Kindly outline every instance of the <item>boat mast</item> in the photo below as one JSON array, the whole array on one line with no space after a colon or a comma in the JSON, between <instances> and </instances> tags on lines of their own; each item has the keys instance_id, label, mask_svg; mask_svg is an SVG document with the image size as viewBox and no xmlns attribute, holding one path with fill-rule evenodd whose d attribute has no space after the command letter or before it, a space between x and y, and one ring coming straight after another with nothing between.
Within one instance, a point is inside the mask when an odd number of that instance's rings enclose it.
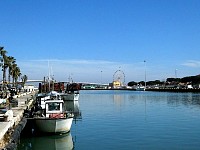
<instances>
[{"instance_id":1,"label":"boat mast","mask_svg":"<svg viewBox=\"0 0 200 150\"><path fill-rule=\"evenodd\" d=\"M50 76L49 63L49 59L48 62L48 80L49 90L50 92Z\"/></svg>"}]
</instances>

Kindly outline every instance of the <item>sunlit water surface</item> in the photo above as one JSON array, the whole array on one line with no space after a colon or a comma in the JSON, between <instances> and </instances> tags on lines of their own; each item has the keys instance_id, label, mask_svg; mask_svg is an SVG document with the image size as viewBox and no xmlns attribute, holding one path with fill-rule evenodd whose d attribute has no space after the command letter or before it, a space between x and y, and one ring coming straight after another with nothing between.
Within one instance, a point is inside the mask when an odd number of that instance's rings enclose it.
<instances>
[{"instance_id":1,"label":"sunlit water surface","mask_svg":"<svg viewBox=\"0 0 200 150\"><path fill-rule=\"evenodd\" d=\"M85 150L93 150L118 149L122 150L145 149L151 150L164 149L183 149L194 150L200 148L200 94L192 93L175 93L163 92L119 91L97 91L81 91L79 100L77 105L75 106L80 112L79 116L73 122L70 134L59 136L55 136L27 138L26 139L22 138L19 146L19 150L25 149L58 150L66 149Z\"/></svg>"}]
</instances>

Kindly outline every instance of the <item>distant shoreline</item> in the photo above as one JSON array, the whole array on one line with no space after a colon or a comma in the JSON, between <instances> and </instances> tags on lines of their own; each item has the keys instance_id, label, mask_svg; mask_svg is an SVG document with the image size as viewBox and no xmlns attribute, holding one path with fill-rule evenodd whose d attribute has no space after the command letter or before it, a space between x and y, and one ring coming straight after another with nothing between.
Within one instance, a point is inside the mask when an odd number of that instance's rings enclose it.
<instances>
[{"instance_id":1,"label":"distant shoreline","mask_svg":"<svg viewBox=\"0 0 200 150\"><path fill-rule=\"evenodd\" d=\"M146 91L152 91L165 92L196 92L194 93L199 92L200 92L200 91L199 87L198 89L179 89L173 88L175 89L171 88L168 88L164 89L146 89Z\"/></svg>"},{"instance_id":2,"label":"distant shoreline","mask_svg":"<svg viewBox=\"0 0 200 150\"><path fill-rule=\"evenodd\" d=\"M147 89L143 92L148 91L163 92L190 92L195 93L200 92L200 88L196 89L182 89L168 88L165 88L161 89ZM99 88L97 89L80 89L83 90L92 90L90 91L95 90L120 90L133 91L137 91L134 89L103 89Z\"/></svg>"}]
</instances>

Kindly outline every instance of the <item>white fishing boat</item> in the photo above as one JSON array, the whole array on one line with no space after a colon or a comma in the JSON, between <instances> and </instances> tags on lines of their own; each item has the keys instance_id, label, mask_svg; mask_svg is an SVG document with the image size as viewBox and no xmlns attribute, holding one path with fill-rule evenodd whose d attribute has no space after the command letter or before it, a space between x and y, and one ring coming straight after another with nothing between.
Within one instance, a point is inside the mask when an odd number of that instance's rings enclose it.
<instances>
[{"instance_id":1,"label":"white fishing boat","mask_svg":"<svg viewBox=\"0 0 200 150\"><path fill-rule=\"evenodd\" d=\"M64 104L63 100L46 100L45 103L45 109L36 109L38 110L33 112L33 117L31 118L34 122L36 129L37 130L41 132L48 133L65 133L70 131L73 119L73 114L69 113L63 110Z\"/></svg>"},{"instance_id":2,"label":"white fishing boat","mask_svg":"<svg viewBox=\"0 0 200 150\"><path fill-rule=\"evenodd\" d=\"M39 104L37 105L40 105L42 109L45 109L45 102L48 100L53 100L58 99L56 100L61 100L61 98L60 93L59 93L55 91L51 91L47 93L42 93L36 94L35 98L37 103Z\"/></svg>"},{"instance_id":3,"label":"white fishing boat","mask_svg":"<svg viewBox=\"0 0 200 150\"><path fill-rule=\"evenodd\" d=\"M67 84L67 86L65 92L60 94L61 98L65 101L78 101L79 100L79 96L80 84L76 83L69 83L71 84Z\"/></svg>"}]
</instances>

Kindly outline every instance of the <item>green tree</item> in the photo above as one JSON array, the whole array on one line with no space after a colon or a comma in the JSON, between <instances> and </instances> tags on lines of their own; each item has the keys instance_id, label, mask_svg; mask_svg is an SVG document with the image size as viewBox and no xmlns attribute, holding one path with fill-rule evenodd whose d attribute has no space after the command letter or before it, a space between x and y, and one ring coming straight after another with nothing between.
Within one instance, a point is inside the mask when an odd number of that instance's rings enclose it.
<instances>
[{"instance_id":1,"label":"green tree","mask_svg":"<svg viewBox=\"0 0 200 150\"><path fill-rule=\"evenodd\" d=\"M8 58L8 70L9 68L8 73L8 81L10 84L11 79L10 79L12 75L12 71L15 63L16 63L16 59L14 57L10 56Z\"/></svg>"},{"instance_id":2,"label":"green tree","mask_svg":"<svg viewBox=\"0 0 200 150\"><path fill-rule=\"evenodd\" d=\"M17 80L21 74L20 69L17 65L18 64L13 64L12 72L13 84L14 85L16 85Z\"/></svg>"},{"instance_id":3,"label":"green tree","mask_svg":"<svg viewBox=\"0 0 200 150\"><path fill-rule=\"evenodd\" d=\"M24 88L24 86L28 79L27 75L24 75L21 77L22 81L22 85Z\"/></svg>"},{"instance_id":4,"label":"green tree","mask_svg":"<svg viewBox=\"0 0 200 150\"><path fill-rule=\"evenodd\" d=\"M6 70L8 67L8 58L6 54L7 54L7 51L3 48L5 47L0 47L1 62L1 64L0 64L2 68L3 74L3 83L7 82L6 81Z\"/></svg>"},{"instance_id":5,"label":"green tree","mask_svg":"<svg viewBox=\"0 0 200 150\"><path fill-rule=\"evenodd\" d=\"M133 81L130 81L128 84L128 86L132 86L137 85L137 82Z\"/></svg>"},{"instance_id":6,"label":"green tree","mask_svg":"<svg viewBox=\"0 0 200 150\"><path fill-rule=\"evenodd\" d=\"M1 55L0 60L0 67L2 67L2 72L3 70L3 59L2 54L3 52L1 51L4 51L4 47L1 47L0 45L0 57Z\"/></svg>"}]
</instances>

